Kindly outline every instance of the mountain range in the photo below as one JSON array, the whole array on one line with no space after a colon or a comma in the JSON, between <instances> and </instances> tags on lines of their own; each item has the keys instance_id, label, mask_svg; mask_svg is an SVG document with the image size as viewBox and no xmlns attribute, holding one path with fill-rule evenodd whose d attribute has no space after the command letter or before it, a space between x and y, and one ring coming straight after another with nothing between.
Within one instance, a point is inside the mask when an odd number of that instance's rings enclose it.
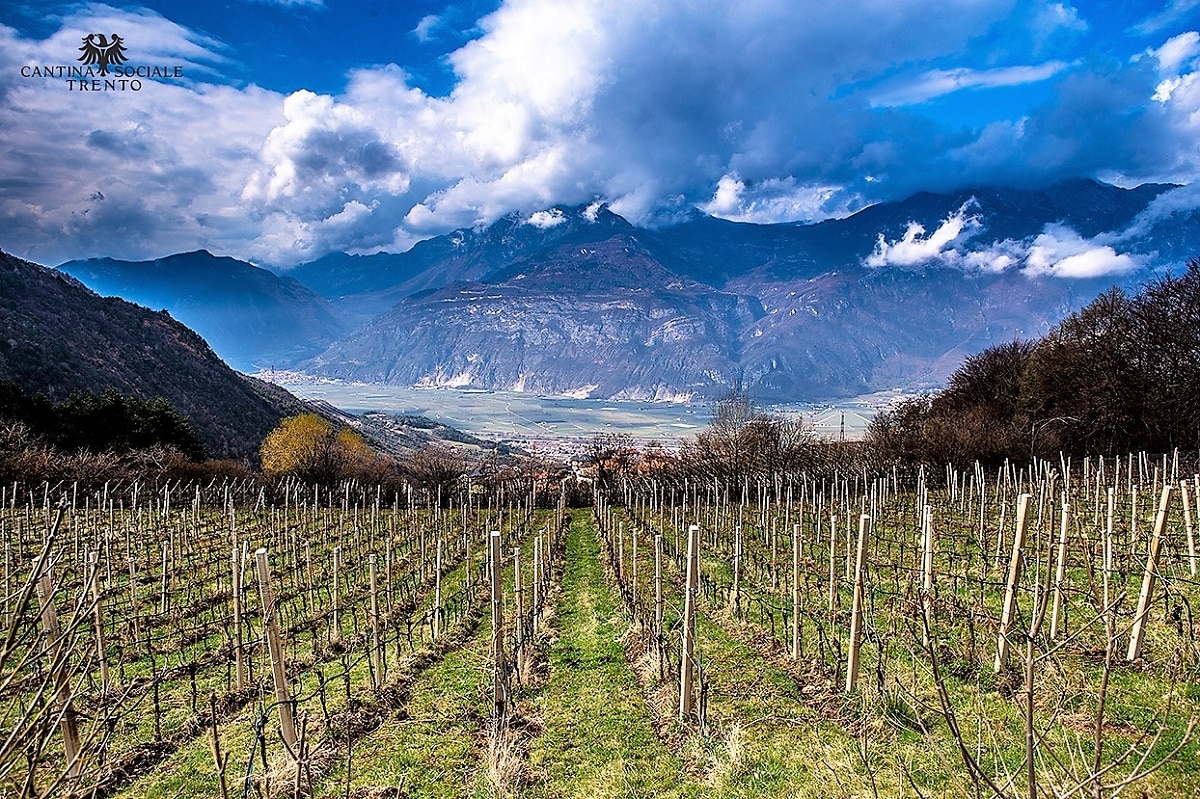
<instances>
[{"instance_id":1,"label":"mountain range","mask_svg":"<svg viewBox=\"0 0 1200 799\"><path fill-rule=\"evenodd\" d=\"M289 364L321 352L340 335L349 332L351 324L323 298L295 280L229 257L216 257L203 249L144 262L119 261L107 257L67 262L58 267L101 295L118 297L152 309L167 309L174 318L197 331L233 367L251 371L262 365Z\"/></svg>"},{"instance_id":2,"label":"mountain range","mask_svg":"<svg viewBox=\"0 0 1200 799\"><path fill-rule=\"evenodd\" d=\"M63 401L76 391L101 392L112 387L122 394L143 399L165 398L178 411L189 418L211 457L253 459L262 439L284 416L311 408L278 387L234 372L214 353L205 340L165 312L155 312L120 299L100 297L70 276L0 252L0 379L15 383L31 394L40 393L54 401Z\"/></svg>"},{"instance_id":3,"label":"mountain range","mask_svg":"<svg viewBox=\"0 0 1200 799\"><path fill-rule=\"evenodd\" d=\"M356 418L324 403L300 400L282 388L235 371L215 353L206 341L166 311L153 311L119 298L100 296L63 271L40 266L0 251L0 381L12 382L30 395L40 394L57 403L77 392L101 393L109 389L140 399L163 398L190 420L210 457L256 462L261 441L285 416L313 412L339 425L351 425L380 451L401 454L442 442L467 452L495 449L495 445L423 417L374 413ZM190 253L185 259L192 269L200 258ZM222 270L251 268L218 264ZM277 278L266 272L268 286ZM305 307L313 302L299 293Z\"/></svg>"},{"instance_id":4,"label":"mountain range","mask_svg":"<svg viewBox=\"0 0 1200 799\"><path fill-rule=\"evenodd\" d=\"M823 400L894 388L914 389L938 386L969 353L1018 337L1034 337L1114 283L1134 283L1149 270L1179 265L1200 251L1200 216L1171 199L1188 188L1152 183L1128 190L1086 179L1035 189L980 188L944 194L924 193L822 223L760 225L716 219L696 212L656 229L632 224L600 203L508 215L486 226L456 231L418 243L406 253L332 254L280 274L201 251L138 264L97 259L60 266L98 291L149 302L187 320L238 368L278 366L351 381L514 390L554 395L668 399L718 396L737 386L764 400Z\"/></svg>"}]
</instances>

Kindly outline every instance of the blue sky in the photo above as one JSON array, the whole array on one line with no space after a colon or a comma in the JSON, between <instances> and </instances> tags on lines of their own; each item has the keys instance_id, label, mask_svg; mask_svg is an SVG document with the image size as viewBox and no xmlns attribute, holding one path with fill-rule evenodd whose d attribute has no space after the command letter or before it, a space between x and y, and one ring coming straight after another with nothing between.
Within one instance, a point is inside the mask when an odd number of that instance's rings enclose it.
<instances>
[{"instance_id":1,"label":"blue sky","mask_svg":"<svg viewBox=\"0 0 1200 799\"><path fill-rule=\"evenodd\" d=\"M634 221L657 223L695 207L726 218L762 222L823 219L917 191L990 184L1033 185L1070 177L1094 177L1126 185L1154 180L1191 184L1200 170L1200 0L1074 3L1039 0L847 0L838 3L750 0L737 4L668 0L616 3L575 0L465 0L460 3L232 0L209 3L4 3L0 12L0 248L47 264L86 255L144 258L196 247L284 267L334 251L402 250L424 237L518 212L603 199ZM62 78L28 74L33 66L74 65L82 36L96 31L121 34L132 66L181 65L183 78L145 79L139 90L81 92Z\"/></svg>"}]
</instances>

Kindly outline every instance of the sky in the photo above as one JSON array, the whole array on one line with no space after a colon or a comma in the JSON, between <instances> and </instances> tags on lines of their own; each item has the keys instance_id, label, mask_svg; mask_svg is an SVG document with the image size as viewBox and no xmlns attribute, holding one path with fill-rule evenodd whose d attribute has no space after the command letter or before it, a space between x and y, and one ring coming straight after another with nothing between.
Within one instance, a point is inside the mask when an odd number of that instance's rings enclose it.
<instances>
[{"instance_id":1,"label":"sky","mask_svg":"<svg viewBox=\"0 0 1200 799\"><path fill-rule=\"evenodd\" d=\"M283 268L333 252L404 251L423 238L503 216L602 200L635 223L662 224L696 209L728 219L760 223L822 220L914 193L987 185L1035 185L1086 176L1128 186L1150 181L1191 184L1200 172L1200 0L1057 2L1038 0L845 0L839 2L660 0L494 0L371 2L340 0L229 0L225 2L67 3L0 1L0 249L44 264L97 255L140 260L198 248ZM107 77L73 78L85 35L120 35L127 61L110 64Z\"/></svg>"}]
</instances>

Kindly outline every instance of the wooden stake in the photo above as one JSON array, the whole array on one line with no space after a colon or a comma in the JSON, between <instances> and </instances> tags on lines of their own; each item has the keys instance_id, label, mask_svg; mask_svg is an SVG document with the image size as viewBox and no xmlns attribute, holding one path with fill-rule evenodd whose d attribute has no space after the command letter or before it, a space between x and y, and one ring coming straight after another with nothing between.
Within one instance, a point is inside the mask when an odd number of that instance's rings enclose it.
<instances>
[{"instance_id":1,"label":"wooden stake","mask_svg":"<svg viewBox=\"0 0 1200 799\"><path fill-rule=\"evenodd\" d=\"M370 608L370 619L372 638L371 658L373 687L378 690L382 686L383 680L383 668L382 657L383 647L380 632L380 624L378 604L377 577L377 553L368 554L369 574Z\"/></svg>"},{"instance_id":2,"label":"wooden stake","mask_svg":"<svg viewBox=\"0 0 1200 799\"><path fill-rule=\"evenodd\" d=\"M1197 573L1196 553L1193 521L1189 487L1185 479L1180 487L1182 496L1189 562L1189 571L1191 576L1195 577Z\"/></svg>"},{"instance_id":3,"label":"wooden stake","mask_svg":"<svg viewBox=\"0 0 1200 799\"><path fill-rule=\"evenodd\" d=\"M282 645L280 639L278 612L275 596L272 588L267 549L259 548L255 553L262 611L266 629L268 648L271 660L276 699L280 715L280 729L281 735L289 751L295 753L297 740L290 694L286 673Z\"/></svg>"},{"instance_id":4,"label":"wooden stake","mask_svg":"<svg viewBox=\"0 0 1200 799\"><path fill-rule=\"evenodd\" d=\"M73 778L79 777L81 770L79 760L81 750L76 715L72 702L69 665L70 651L66 649L53 602L54 587L51 569L48 563L44 568L37 583L37 590L41 611L41 620L46 636L46 646L54 672L55 694L60 716L59 726L64 742L64 750L68 775ZM55 531L58 526L57 520L54 526ZM63 517L60 509L58 518Z\"/></svg>"},{"instance_id":5,"label":"wooden stake","mask_svg":"<svg viewBox=\"0 0 1200 799\"><path fill-rule=\"evenodd\" d=\"M516 608L515 629L516 674L519 685L524 673L525 661L525 633L524 629L525 619L524 597L521 568L520 546L513 547L514 591Z\"/></svg>"},{"instance_id":6,"label":"wooden stake","mask_svg":"<svg viewBox=\"0 0 1200 799\"><path fill-rule=\"evenodd\" d=\"M838 590L836 564L837 520L837 516L830 516L829 543L829 574L828 597L828 612L831 620L835 608L838 604Z\"/></svg>"},{"instance_id":7,"label":"wooden stake","mask_svg":"<svg viewBox=\"0 0 1200 799\"><path fill-rule=\"evenodd\" d=\"M655 555L655 634L661 638L664 605L663 598L662 564L663 544L663 538L662 534L656 534L654 539Z\"/></svg>"},{"instance_id":8,"label":"wooden stake","mask_svg":"<svg viewBox=\"0 0 1200 799\"><path fill-rule=\"evenodd\" d=\"M536 634L541 612L541 596L543 573L543 565L542 536L540 532L534 539L534 568L532 594L533 618L533 633Z\"/></svg>"},{"instance_id":9,"label":"wooden stake","mask_svg":"<svg viewBox=\"0 0 1200 799\"><path fill-rule=\"evenodd\" d=\"M502 724L506 714L507 691L505 674L506 670L503 636L503 613L501 547L501 535L499 531L492 531L490 535L489 565L492 615L492 654L494 665L493 671L494 721L497 728Z\"/></svg>"},{"instance_id":10,"label":"wooden stake","mask_svg":"<svg viewBox=\"0 0 1200 799\"><path fill-rule=\"evenodd\" d=\"M926 615L932 617L933 610L934 574L934 554L935 550L934 533L932 518L932 507L925 503L922 514L923 526L922 547L922 601ZM922 632L924 644L928 646L930 642L927 627Z\"/></svg>"},{"instance_id":11,"label":"wooden stake","mask_svg":"<svg viewBox=\"0 0 1200 799\"><path fill-rule=\"evenodd\" d=\"M861 514L854 574L854 585L849 650L847 669L846 691L851 692L855 690L859 671L859 667L865 586L865 554L866 540L871 524L871 517L867 514Z\"/></svg>"},{"instance_id":12,"label":"wooden stake","mask_svg":"<svg viewBox=\"0 0 1200 799\"><path fill-rule=\"evenodd\" d=\"M1060 530L1056 560L1054 589L1051 616L1050 636L1051 640L1056 640L1059 630L1063 591L1062 586L1065 576L1070 507L1068 503L1064 502L1061 509Z\"/></svg>"},{"instance_id":13,"label":"wooden stake","mask_svg":"<svg viewBox=\"0 0 1200 799\"><path fill-rule=\"evenodd\" d=\"M340 612L341 555L341 547L336 545L333 549L333 579L332 614L333 640L338 641L341 637Z\"/></svg>"},{"instance_id":14,"label":"wooden stake","mask_svg":"<svg viewBox=\"0 0 1200 799\"><path fill-rule=\"evenodd\" d=\"M139 608L137 596L137 587L136 566L134 557L131 554L128 558L128 565L130 592L131 609L132 623L135 641L141 639L141 630Z\"/></svg>"},{"instance_id":15,"label":"wooden stake","mask_svg":"<svg viewBox=\"0 0 1200 799\"><path fill-rule=\"evenodd\" d=\"M1154 525L1149 554L1147 560L1134 621L1131 631L1129 646L1126 660L1132 662L1140 657L1146 620L1154 588L1169 506L1174 487L1166 484L1162 491L1160 502Z\"/></svg>"},{"instance_id":16,"label":"wooden stake","mask_svg":"<svg viewBox=\"0 0 1200 799\"><path fill-rule=\"evenodd\" d=\"M1008 635L1015 611L1017 583L1019 579L1028 523L1031 494L1023 493L1018 496L1016 525L1005 593L994 665L994 670L999 673L1007 664L1010 645Z\"/></svg>"},{"instance_id":17,"label":"wooden stake","mask_svg":"<svg viewBox=\"0 0 1200 799\"><path fill-rule=\"evenodd\" d=\"M244 660L242 574L242 564L238 545L234 543L232 547L232 581L235 666L237 691L242 691L246 686L246 672Z\"/></svg>"},{"instance_id":18,"label":"wooden stake","mask_svg":"<svg viewBox=\"0 0 1200 799\"><path fill-rule=\"evenodd\" d=\"M442 616L442 576L443 554L443 540L439 538L436 549L435 578L435 593L433 627L433 635L435 639L440 637Z\"/></svg>"},{"instance_id":19,"label":"wooden stake","mask_svg":"<svg viewBox=\"0 0 1200 799\"><path fill-rule=\"evenodd\" d=\"M102 597L99 581L99 551L93 551L88 555L91 569L91 588L93 607L93 620L96 640L97 654L101 675L101 694L106 694L109 688L110 678L107 660L107 648L105 631L101 601Z\"/></svg>"},{"instance_id":20,"label":"wooden stake","mask_svg":"<svg viewBox=\"0 0 1200 799\"><path fill-rule=\"evenodd\" d=\"M682 637L682 645L680 671L679 715L681 721L685 721L691 716L694 704L693 691L694 675L693 664L695 647L696 595L698 582L699 544L699 525L690 525L688 532L688 547L686 573L686 587Z\"/></svg>"},{"instance_id":21,"label":"wooden stake","mask_svg":"<svg viewBox=\"0 0 1200 799\"><path fill-rule=\"evenodd\" d=\"M794 661L798 661L800 657L800 644L801 622L800 610L801 588L800 568L801 564L801 541L800 524L793 524L792 548L792 602L793 606L792 631L792 642L791 653Z\"/></svg>"},{"instance_id":22,"label":"wooden stake","mask_svg":"<svg viewBox=\"0 0 1200 799\"><path fill-rule=\"evenodd\" d=\"M741 573L742 537L742 527L739 525L735 527L735 534L733 560L733 597L732 597L735 613L740 609Z\"/></svg>"}]
</instances>

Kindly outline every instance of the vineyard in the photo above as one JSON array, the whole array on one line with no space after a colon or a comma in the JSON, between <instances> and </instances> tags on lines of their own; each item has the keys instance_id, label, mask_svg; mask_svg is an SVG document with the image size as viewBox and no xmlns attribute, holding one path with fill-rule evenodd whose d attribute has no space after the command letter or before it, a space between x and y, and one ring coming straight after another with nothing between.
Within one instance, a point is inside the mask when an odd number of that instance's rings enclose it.
<instances>
[{"instance_id":1,"label":"vineyard","mask_svg":"<svg viewBox=\"0 0 1200 799\"><path fill-rule=\"evenodd\" d=\"M0 490L0 533L4 542L4 639L0 655L0 794L22 797L764 796L1200 796L1200 657L1192 613L1200 599L1196 530L1200 478L1173 458L1131 457L913 476L767 474L740 480L625 478L615 490L523 480L468 483L447 496L345 483L333 489L289 481L146 485L9 485Z\"/></svg>"}]
</instances>

